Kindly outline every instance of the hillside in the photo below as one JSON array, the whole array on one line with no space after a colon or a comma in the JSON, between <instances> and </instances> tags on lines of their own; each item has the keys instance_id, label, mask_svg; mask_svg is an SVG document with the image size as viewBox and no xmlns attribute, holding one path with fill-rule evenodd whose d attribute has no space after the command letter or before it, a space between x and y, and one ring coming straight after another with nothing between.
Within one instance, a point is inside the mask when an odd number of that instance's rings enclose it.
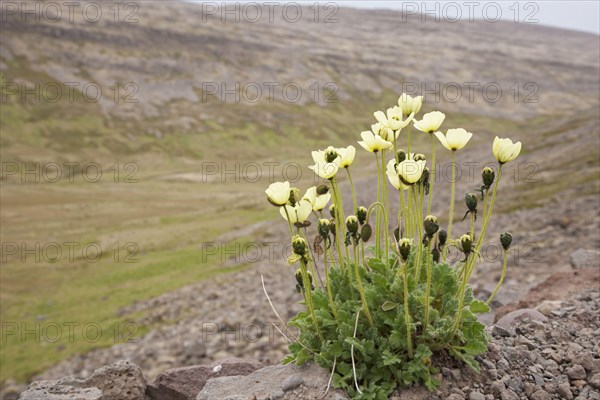
<instances>
[{"instance_id":1,"label":"hillside","mask_svg":"<svg viewBox=\"0 0 600 400\"><path fill-rule=\"evenodd\" d=\"M4 12L0 32L0 71L2 78L0 154L3 163L0 219L3 244L17 244L17 253L3 251L1 274L2 323L90 322L99 324L105 332L97 342L63 337L56 343L41 345L12 335L1 349L2 379L25 380L70 356L116 343L109 327L134 321L136 338L163 324L174 324L190 312L188 302L155 318L152 301L164 306L160 296L197 281L248 268L251 263L235 245L254 243L257 235L277 241L281 226L265 222L277 218L263 199L268 181L294 177L295 165L302 166L298 187L314 182L307 165L312 149L353 142L372 122L371 111L395 103L398 94L415 86L426 95L424 111L436 109L449 113L444 127L463 126L476 134L464 160L479 163L490 159L488 142L496 135L517 137L525 143L522 159L500 205L502 222L514 221L523 243L538 246L536 262L515 271L503 304L518 299L521 293L555 271L567 267L569 254L579 248L598 248L600 149L600 57L599 36L533 25L499 22L423 23L414 15L405 22L400 12L339 9L336 22L326 23L324 9L316 22L310 9L303 9L303 18L294 24L284 20L276 7L274 22L221 21L220 16L202 14L202 6L187 3L143 2L115 17L106 3L104 17L94 24L83 19L54 21ZM24 249L58 243L59 247L76 242L76 256L28 256ZM49 162L58 164L64 177L56 182L43 173ZM90 262L80 249L96 243L104 254ZM260 260L258 267L273 273L283 260ZM262 296L254 279L242 289L260 293L246 305L253 308ZM218 310L241 306L242 299L226 299ZM104 172L100 180L90 179L90 163ZM482 273L481 286L487 288L495 278ZM373 159L359 153L357 161L369 166ZM280 293L286 305L296 301L291 294ZM267 166L283 160L293 167L277 164L272 175ZM464 180L456 193L469 189L473 183ZM239 84L239 100L229 91ZM166 366L183 362L177 355ZM39 173L26 175L26 167ZM76 163L71 171L64 163ZM222 279L235 281L237 274ZM262 93L255 102L257 86ZM369 189L360 196L370 198Z\"/></svg>"}]
</instances>

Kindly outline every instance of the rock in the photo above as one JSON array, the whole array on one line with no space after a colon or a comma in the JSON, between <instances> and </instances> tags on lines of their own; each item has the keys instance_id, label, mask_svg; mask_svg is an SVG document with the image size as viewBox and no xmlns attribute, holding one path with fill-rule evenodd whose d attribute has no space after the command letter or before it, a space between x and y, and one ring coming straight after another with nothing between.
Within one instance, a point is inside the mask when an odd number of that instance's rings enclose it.
<instances>
[{"instance_id":1,"label":"rock","mask_svg":"<svg viewBox=\"0 0 600 400\"><path fill-rule=\"evenodd\" d=\"M497 321L496 326L508 331L512 332L518 323L525 320L546 322L548 318L539 311L535 309L529 309L522 309L516 310L507 314Z\"/></svg>"},{"instance_id":2,"label":"rock","mask_svg":"<svg viewBox=\"0 0 600 400\"><path fill-rule=\"evenodd\" d=\"M103 367L97 370L87 379L83 383L83 387L98 387L102 392L102 400L145 400L146 381L139 366L128 361L123 360L115 363L109 366Z\"/></svg>"},{"instance_id":3,"label":"rock","mask_svg":"<svg viewBox=\"0 0 600 400\"><path fill-rule=\"evenodd\" d=\"M303 377L299 374L295 374L289 377L288 377L283 381L281 386L283 391L286 392L297 387L304 383L304 381Z\"/></svg>"},{"instance_id":4,"label":"rock","mask_svg":"<svg viewBox=\"0 0 600 400\"><path fill-rule=\"evenodd\" d=\"M598 268L600 265L600 250L589 250L580 248L570 254L570 262L572 267L576 269L585 268Z\"/></svg>"},{"instance_id":5,"label":"rock","mask_svg":"<svg viewBox=\"0 0 600 400\"><path fill-rule=\"evenodd\" d=\"M33 382L25 392L21 393L19 400L102 400L103 398L102 391L97 388L83 388L60 384L58 381L36 381L38 382Z\"/></svg>"},{"instance_id":6,"label":"rock","mask_svg":"<svg viewBox=\"0 0 600 400\"><path fill-rule=\"evenodd\" d=\"M519 398L515 392L510 389L506 389L501 392L501 399L504 400L519 400Z\"/></svg>"},{"instance_id":7,"label":"rock","mask_svg":"<svg viewBox=\"0 0 600 400\"><path fill-rule=\"evenodd\" d=\"M547 392L543 390L538 390L531 395L531 400L552 400L552 396Z\"/></svg>"},{"instance_id":8,"label":"rock","mask_svg":"<svg viewBox=\"0 0 600 400\"><path fill-rule=\"evenodd\" d=\"M570 380L582 380L586 379L586 374L585 370L581 365L577 364L572 367L568 369L567 369L566 373Z\"/></svg>"},{"instance_id":9,"label":"rock","mask_svg":"<svg viewBox=\"0 0 600 400\"><path fill-rule=\"evenodd\" d=\"M469 400L485 400L485 396L482 393L473 391L469 393Z\"/></svg>"},{"instance_id":10,"label":"rock","mask_svg":"<svg viewBox=\"0 0 600 400\"><path fill-rule=\"evenodd\" d=\"M208 365L200 365L170 369L159 374L153 383L148 385L146 393L153 400L194 400L209 379L217 377L230 376L242 376L247 375L263 366L263 364L254 360L232 359L227 359L222 361L213 363Z\"/></svg>"},{"instance_id":11,"label":"rock","mask_svg":"<svg viewBox=\"0 0 600 400\"><path fill-rule=\"evenodd\" d=\"M570 386L568 382L563 382L558 386L557 393L560 395L562 399L571 400L573 399L573 395L571 391Z\"/></svg>"},{"instance_id":12,"label":"rock","mask_svg":"<svg viewBox=\"0 0 600 400\"><path fill-rule=\"evenodd\" d=\"M600 373L596 373L598 374L593 375L589 381L589 385L594 388L600 390Z\"/></svg>"},{"instance_id":13,"label":"rock","mask_svg":"<svg viewBox=\"0 0 600 400\"><path fill-rule=\"evenodd\" d=\"M552 312L557 310L561 308L562 301L554 300L545 300L537 306L536 309L546 316L551 316Z\"/></svg>"},{"instance_id":14,"label":"rock","mask_svg":"<svg viewBox=\"0 0 600 400\"><path fill-rule=\"evenodd\" d=\"M293 365L274 365L257 370L246 376L238 376L220 377L209 379L203 389L197 396L196 400L219 400L223 399L248 400L263 400L276 398L282 394L282 389L293 393L300 388L306 391L305 398L319 398L324 394L329 377L329 372L322 369L314 364L309 364L302 367L297 367ZM336 396L343 396L341 392L330 390L326 399L332 399ZM293 394L291 398L301 398Z\"/></svg>"},{"instance_id":15,"label":"rock","mask_svg":"<svg viewBox=\"0 0 600 400\"><path fill-rule=\"evenodd\" d=\"M448 399L446 400L464 400L464 397L457 394L452 394L446 398Z\"/></svg>"}]
</instances>

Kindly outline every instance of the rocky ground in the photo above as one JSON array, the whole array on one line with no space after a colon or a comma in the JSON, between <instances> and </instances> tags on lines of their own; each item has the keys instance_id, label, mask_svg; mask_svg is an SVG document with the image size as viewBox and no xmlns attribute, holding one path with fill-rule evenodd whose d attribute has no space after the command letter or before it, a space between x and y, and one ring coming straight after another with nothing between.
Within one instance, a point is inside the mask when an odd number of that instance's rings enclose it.
<instances>
[{"instance_id":1,"label":"rocky ground","mask_svg":"<svg viewBox=\"0 0 600 400\"><path fill-rule=\"evenodd\" d=\"M420 387L409 388L399 391L390 398L394 400L465 400L517 400L521 399L542 400L565 399L569 400L600 399L600 289L596 288L584 291L563 301L546 301L533 308L515 310L503 317L494 325L487 328L492 337L488 352L477 358L482 369L479 374L443 355L434 360L440 370L438 377L443 383L432 393ZM260 362L235 359L204 365L173 369L163 372L154 380L146 380L139 366L127 361L121 361L97 370L86 379L64 378L60 380L35 382L21 395L20 400L172 400L213 400L232 399L241 400L302 399L311 400L318 399L341 400L348 399L342 392L327 389L329 372L312 365L302 367L275 365L262 368Z\"/></svg>"}]
</instances>

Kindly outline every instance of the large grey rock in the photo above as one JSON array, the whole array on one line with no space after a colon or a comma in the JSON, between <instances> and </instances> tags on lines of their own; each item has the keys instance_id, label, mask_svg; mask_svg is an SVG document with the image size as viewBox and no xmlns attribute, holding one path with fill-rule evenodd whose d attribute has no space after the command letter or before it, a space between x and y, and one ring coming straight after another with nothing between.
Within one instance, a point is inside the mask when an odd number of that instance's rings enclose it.
<instances>
[{"instance_id":1,"label":"large grey rock","mask_svg":"<svg viewBox=\"0 0 600 400\"><path fill-rule=\"evenodd\" d=\"M207 381L212 378L231 376L244 376L250 374L264 365L256 360L235 359L235 358L212 363L208 365L200 365L170 369L158 375L154 382L148 385L146 392L152 400L194 400L198 394L204 387Z\"/></svg>"},{"instance_id":2,"label":"large grey rock","mask_svg":"<svg viewBox=\"0 0 600 400\"><path fill-rule=\"evenodd\" d=\"M84 388L61 384L57 381L38 381L32 383L27 390L20 395L19 400L103 400L102 391L97 388Z\"/></svg>"},{"instance_id":3,"label":"large grey rock","mask_svg":"<svg viewBox=\"0 0 600 400\"><path fill-rule=\"evenodd\" d=\"M139 366L128 361L123 360L96 370L88 379L83 380L70 377L52 381L38 381L31 384L28 390L21 395L20 400L145 400L146 381Z\"/></svg>"},{"instance_id":4,"label":"large grey rock","mask_svg":"<svg viewBox=\"0 0 600 400\"><path fill-rule=\"evenodd\" d=\"M323 397L330 373L313 364L309 364L302 367L297 367L293 365L279 365L269 366L258 370L246 376L237 376L221 377L208 380L204 388L198 395L196 400L257 400L310 398L337 399L341 400L348 399L345 395L338 391L330 390L327 396Z\"/></svg>"},{"instance_id":5,"label":"large grey rock","mask_svg":"<svg viewBox=\"0 0 600 400\"><path fill-rule=\"evenodd\" d=\"M509 313L504 316L495 324L495 328L504 332L505 331L514 334L514 330L516 326L519 322L527 320L532 321L538 321L542 322L547 321L548 318L546 316L536 309L524 308ZM499 335L502 336L508 336L506 335Z\"/></svg>"},{"instance_id":6,"label":"large grey rock","mask_svg":"<svg viewBox=\"0 0 600 400\"><path fill-rule=\"evenodd\" d=\"M591 250L580 248L570 254L570 260L572 267L576 269L583 268L600 268L600 250Z\"/></svg>"}]
</instances>

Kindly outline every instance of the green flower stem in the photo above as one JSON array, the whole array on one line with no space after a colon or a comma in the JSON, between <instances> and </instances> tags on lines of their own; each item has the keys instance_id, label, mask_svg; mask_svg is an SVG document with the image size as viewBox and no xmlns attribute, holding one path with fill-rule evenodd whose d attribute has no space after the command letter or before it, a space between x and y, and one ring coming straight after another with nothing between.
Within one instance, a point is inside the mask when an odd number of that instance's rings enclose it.
<instances>
[{"instance_id":1,"label":"green flower stem","mask_svg":"<svg viewBox=\"0 0 600 400\"><path fill-rule=\"evenodd\" d=\"M400 231L399 234L400 238L403 236L402 231L407 225L407 212L404 189L400 189L399 191L400 195L400 204L402 211L403 216L402 217L402 221L400 221L400 208L399 211L399 218L398 223Z\"/></svg>"},{"instance_id":2,"label":"green flower stem","mask_svg":"<svg viewBox=\"0 0 600 400\"><path fill-rule=\"evenodd\" d=\"M316 263L316 258L315 258L310 245L306 247L308 247L309 255L310 256L308 262L311 272L315 278L315 285L318 289L322 284L323 286L323 282L319 272L318 267ZM306 228L304 228L304 235L301 236L308 242L306 243L310 243L307 232Z\"/></svg>"},{"instance_id":3,"label":"green flower stem","mask_svg":"<svg viewBox=\"0 0 600 400\"><path fill-rule=\"evenodd\" d=\"M487 304L489 305L497 293L500 288L502 284L506 274L507 264L507 250L503 250L503 270L499 281L495 289L489 298L486 303Z\"/></svg>"},{"instance_id":4,"label":"green flower stem","mask_svg":"<svg viewBox=\"0 0 600 400\"><path fill-rule=\"evenodd\" d=\"M346 218L344 214L344 210L342 202L342 194L335 178L331 180L332 186L335 186L335 191L337 194L336 199L338 203L335 208L335 215L339 215L341 231L342 231L342 236L340 239L346 238ZM346 251L346 259L350 260L350 255L348 251L348 247L344 243L344 247Z\"/></svg>"},{"instance_id":5,"label":"green flower stem","mask_svg":"<svg viewBox=\"0 0 600 400\"><path fill-rule=\"evenodd\" d=\"M480 234L474 252L478 255L483 242L483 241L487 228L493 209L494 204L498 186L501 178L502 172L502 164L500 164L498 171L498 175L496 179L492 193L491 199L485 214L484 217ZM475 260L476 260L474 256L469 268L467 269L468 275L467 279L469 278L474 268Z\"/></svg>"},{"instance_id":6,"label":"green flower stem","mask_svg":"<svg viewBox=\"0 0 600 400\"><path fill-rule=\"evenodd\" d=\"M333 203L336 209L335 212L335 232L336 248L338 256L338 260L340 264L340 268L344 267L340 238L342 234L341 231L341 227L339 221L339 213L337 209L338 207L336 198L337 196L334 181L332 178L331 184L333 195Z\"/></svg>"},{"instance_id":7,"label":"green flower stem","mask_svg":"<svg viewBox=\"0 0 600 400\"><path fill-rule=\"evenodd\" d=\"M412 359L413 355L412 342L411 321L409 309L408 298L408 266L405 262L405 272L403 280L404 289L403 293L404 301L404 309L406 329L408 348L408 353L409 359Z\"/></svg>"},{"instance_id":8,"label":"green flower stem","mask_svg":"<svg viewBox=\"0 0 600 400\"><path fill-rule=\"evenodd\" d=\"M430 297L431 275L431 268L430 261L431 257L430 252L430 241L427 247L426 246L426 251L425 255L426 259L426 285L425 302L426 300L425 307L425 321L423 330L426 331L429 324L429 309Z\"/></svg>"},{"instance_id":9,"label":"green flower stem","mask_svg":"<svg viewBox=\"0 0 600 400\"><path fill-rule=\"evenodd\" d=\"M356 281L359 291L363 308L369 322L370 326L374 326L374 323L368 307L368 303L367 302L361 277L360 276L359 265L357 262L353 262L354 265ZM356 245L355 248L356 253Z\"/></svg>"},{"instance_id":10,"label":"green flower stem","mask_svg":"<svg viewBox=\"0 0 600 400\"><path fill-rule=\"evenodd\" d=\"M411 192L413 189L411 185L408 190L407 198L408 202L407 209L407 214L406 216L408 221L407 222L407 237L412 238L414 234L413 227L413 209Z\"/></svg>"},{"instance_id":11,"label":"green flower stem","mask_svg":"<svg viewBox=\"0 0 600 400\"><path fill-rule=\"evenodd\" d=\"M452 153L452 157L451 166L452 170L451 191L451 199L448 224L447 235L449 242L451 239L451 234L453 218L454 207L455 199L455 183L456 177L455 156L455 152L453 149ZM442 260L445 262L448 250L448 246L445 246L443 250L443 255Z\"/></svg>"},{"instance_id":12,"label":"green flower stem","mask_svg":"<svg viewBox=\"0 0 600 400\"><path fill-rule=\"evenodd\" d=\"M435 161L435 140L434 135L430 133L432 153L431 163L430 176L430 183L428 199L427 211L427 215L431 215L431 207L433 198L432 196L435 179L435 166L436 168Z\"/></svg>"},{"instance_id":13,"label":"green flower stem","mask_svg":"<svg viewBox=\"0 0 600 400\"><path fill-rule=\"evenodd\" d=\"M475 218L476 214L475 213L471 213L471 224L470 235L472 239L474 239L475 225Z\"/></svg>"},{"instance_id":14,"label":"green flower stem","mask_svg":"<svg viewBox=\"0 0 600 400\"><path fill-rule=\"evenodd\" d=\"M463 266L465 270L459 290L459 306L457 312L452 335L453 336L455 335L459 327L460 322L462 315L466 286L468 280L467 277L466 267L469 262L468 256L465 261ZM471 257L475 258L474 253Z\"/></svg>"},{"instance_id":15,"label":"green flower stem","mask_svg":"<svg viewBox=\"0 0 600 400\"><path fill-rule=\"evenodd\" d=\"M355 187L353 183L352 177L350 172L349 167L344 168L346 169L349 179L349 181L351 188L353 204L353 214L356 215L357 211L357 202L356 198Z\"/></svg>"},{"instance_id":16,"label":"green flower stem","mask_svg":"<svg viewBox=\"0 0 600 400\"><path fill-rule=\"evenodd\" d=\"M321 342L325 341L324 340L317 321L313 303L312 298L312 293L310 280L308 274L307 268L305 262L301 259L300 264L302 277L307 308L311 314L316 330Z\"/></svg>"},{"instance_id":17,"label":"green flower stem","mask_svg":"<svg viewBox=\"0 0 600 400\"><path fill-rule=\"evenodd\" d=\"M414 201L415 205L415 211L414 209L416 224L415 228L417 235L417 249L415 262L416 272L416 283L420 282L420 275L422 267L421 266L422 244L422 225L419 221L420 214L418 210L418 206L419 202L418 203L416 192L414 184L411 188Z\"/></svg>"},{"instance_id":18,"label":"green flower stem","mask_svg":"<svg viewBox=\"0 0 600 400\"><path fill-rule=\"evenodd\" d=\"M383 199L384 209L383 216L385 248L385 255L386 265L389 258L389 222L388 218L389 214L388 189L387 181L385 175L385 149L382 153L382 177L383 195Z\"/></svg>"},{"instance_id":19,"label":"green flower stem","mask_svg":"<svg viewBox=\"0 0 600 400\"><path fill-rule=\"evenodd\" d=\"M292 225L291 225L289 213L286 206L284 205L283 207L286 215L288 224L290 231L291 237L295 236L294 235Z\"/></svg>"},{"instance_id":20,"label":"green flower stem","mask_svg":"<svg viewBox=\"0 0 600 400\"><path fill-rule=\"evenodd\" d=\"M376 223L375 232L376 242L375 251L376 257L380 257L381 241L380 222L381 224L381 213L379 209L376 212ZM381 176L379 164L379 159L377 153L373 153L375 154L377 169L377 179L378 177L377 186L377 202L381 202Z\"/></svg>"},{"instance_id":21,"label":"green flower stem","mask_svg":"<svg viewBox=\"0 0 600 400\"><path fill-rule=\"evenodd\" d=\"M411 129L411 125L409 123L408 127L407 140L407 152L406 157L409 158L410 158L410 151L411 153L410 146Z\"/></svg>"},{"instance_id":22,"label":"green flower stem","mask_svg":"<svg viewBox=\"0 0 600 400\"><path fill-rule=\"evenodd\" d=\"M326 285L328 296L329 301L332 312L335 318L337 319L337 309L336 309L332 293L329 279L328 270L326 263L326 258L329 253L331 265L334 265L334 261L333 257L332 252L327 249L325 249L324 263L324 268L326 280Z\"/></svg>"}]
</instances>

